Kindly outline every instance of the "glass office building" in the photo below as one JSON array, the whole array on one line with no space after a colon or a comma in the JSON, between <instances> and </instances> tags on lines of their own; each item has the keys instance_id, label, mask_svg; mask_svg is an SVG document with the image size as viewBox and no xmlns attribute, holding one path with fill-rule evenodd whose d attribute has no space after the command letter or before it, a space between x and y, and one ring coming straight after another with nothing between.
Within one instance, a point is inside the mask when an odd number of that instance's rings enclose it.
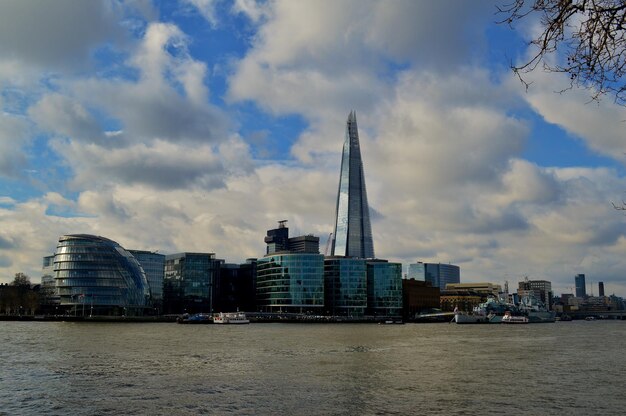
<instances>
[{"instance_id":1,"label":"glass office building","mask_svg":"<svg viewBox=\"0 0 626 416\"><path fill-rule=\"evenodd\" d=\"M167 255L165 260L164 291L163 311L167 314L190 313L208 313L213 312L213 290L220 266L224 261L216 258L214 253L196 253L187 252Z\"/></svg>"},{"instance_id":2,"label":"glass office building","mask_svg":"<svg viewBox=\"0 0 626 416\"><path fill-rule=\"evenodd\" d=\"M321 314L324 310L324 256L316 253L275 253L257 260L257 281L256 285L257 299L257 307L263 312L308 313Z\"/></svg>"},{"instance_id":3,"label":"glass office building","mask_svg":"<svg viewBox=\"0 0 626 416\"><path fill-rule=\"evenodd\" d=\"M364 316L367 305L367 276L366 261L362 259L342 257L327 257L324 261L325 308L327 313L331 315L354 316Z\"/></svg>"},{"instance_id":4,"label":"glass office building","mask_svg":"<svg viewBox=\"0 0 626 416\"><path fill-rule=\"evenodd\" d=\"M375 258L374 251L365 181L363 166L361 156L356 116L355 112L351 112L347 121L345 139L342 156L339 186L336 207L336 219L332 242L332 256L345 256L361 258Z\"/></svg>"},{"instance_id":5,"label":"glass office building","mask_svg":"<svg viewBox=\"0 0 626 416\"><path fill-rule=\"evenodd\" d=\"M575 277L575 293L576 297L581 298L587 297L586 296L586 283L585 274L577 274Z\"/></svg>"},{"instance_id":6,"label":"glass office building","mask_svg":"<svg viewBox=\"0 0 626 416\"><path fill-rule=\"evenodd\" d=\"M367 261L367 311L368 315L391 317L402 317L402 265L399 263L390 263L383 260Z\"/></svg>"},{"instance_id":7,"label":"glass office building","mask_svg":"<svg viewBox=\"0 0 626 416\"><path fill-rule=\"evenodd\" d=\"M456 284L460 283L460 270L459 266L450 264L432 263L424 263L425 271L425 281L430 282L433 287L439 287L441 291L446 289L446 284Z\"/></svg>"},{"instance_id":8,"label":"glass office building","mask_svg":"<svg viewBox=\"0 0 626 416\"><path fill-rule=\"evenodd\" d=\"M66 313L77 315L142 315L148 306L150 295L149 288L145 273L133 255L115 242L106 238L92 235L77 234L60 236L54 259L55 290L59 300L59 307Z\"/></svg>"},{"instance_id":9,"label":"glass office building","mask_svg":"<svg viewBox=\"0 0 626 416\"><path fill-rule=\"evenodd\" d=\"M135 257L142 267L145 273L150 289L152 301L158 303L162 301L163 297L164 268L165 262L165 255L155 252L139 250L129 250L131 254Z\"/></svg>"}]
</instances>

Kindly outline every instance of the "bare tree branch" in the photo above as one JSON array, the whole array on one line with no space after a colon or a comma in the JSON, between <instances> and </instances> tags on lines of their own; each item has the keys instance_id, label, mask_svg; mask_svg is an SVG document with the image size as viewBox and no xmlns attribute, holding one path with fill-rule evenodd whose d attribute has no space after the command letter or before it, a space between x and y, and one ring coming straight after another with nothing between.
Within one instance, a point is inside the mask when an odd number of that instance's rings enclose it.
<instances>
[{"instance_id":1,"label":"bare tree branch","mask_svg":"<svg viewBox=\"0 0 626 416\"><path fill-rule=\"evenodd\" d=\"M626 106L626 0L514 0L510 3L497 7L498 14L506 16L497 23L512 25L532 15L540 17L540 22L543 32L529 43L537 47L537 52L528 60L518 65L510 65L513 71L528 89L529 83L524 80L524 75L535 70L541 64L543 69L550 72L567 73L571 82L569 88L580 87L590 89L592 100L597 100L606 95L611 95L617 104ZM553 64L545 58L558 51L565 57Z\"/></svg>"}]
</instances>

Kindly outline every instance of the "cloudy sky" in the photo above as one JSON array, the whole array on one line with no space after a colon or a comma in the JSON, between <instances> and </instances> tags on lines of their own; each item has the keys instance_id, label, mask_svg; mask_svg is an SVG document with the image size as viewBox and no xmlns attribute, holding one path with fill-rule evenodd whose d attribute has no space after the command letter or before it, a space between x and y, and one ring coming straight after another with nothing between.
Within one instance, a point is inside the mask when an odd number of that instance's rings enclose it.
<instances>
[{"instance_id":1,"label":"cloudy sky","mask_svg":"<svg viewBox=\"0 0 626 416\"><path fill-rule=\"evenodd\" d=\"M551 280L556 293L570 293L576 273L586 273L588 282L604 281L607 292L626 296L626 234L624 215L610 204L626 198L626 110L608 99L590 104L588 90L558 93L568 82L558 74L533 73L528 92L510 71L509 64L528 57L527 41L537 27L532 20L514 29L496 24L495 1L296 1L212 0L107 2L62 0L42 2L0 1L0 282L9 282L17 271L26 273L39 282L42 257L53 253L59 236L73 232L106 236L131 249L214 252L229 263L263 255L265 231L287 218L292 234L311 233L320 236L322 251L332 227L345 122L350 109L357 112L377 256L396 261L452 262L461 266L461 280L516 284L524 277Z\"/></svg>"}]
</instances>

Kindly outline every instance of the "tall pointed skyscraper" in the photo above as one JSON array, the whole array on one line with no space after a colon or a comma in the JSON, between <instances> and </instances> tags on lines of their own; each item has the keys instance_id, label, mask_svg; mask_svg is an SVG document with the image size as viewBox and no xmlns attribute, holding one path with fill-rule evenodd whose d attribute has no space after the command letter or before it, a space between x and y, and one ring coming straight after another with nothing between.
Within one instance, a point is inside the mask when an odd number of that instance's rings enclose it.
<instances>
[{"instance_id":1,"label":"tall pointed skyscraper","mask_svg":"<svg viewBox=\"0 0 626 416\"><path fill-rule=\"evenodd\" d=\"M375 258L369 212L362 159L361 158L359 139L355 112L353 111L348 115L341 165L340 177L336 208L336 219L332 243L332 256L348 256L362 258Z\"/></svg>"}]
</instances>

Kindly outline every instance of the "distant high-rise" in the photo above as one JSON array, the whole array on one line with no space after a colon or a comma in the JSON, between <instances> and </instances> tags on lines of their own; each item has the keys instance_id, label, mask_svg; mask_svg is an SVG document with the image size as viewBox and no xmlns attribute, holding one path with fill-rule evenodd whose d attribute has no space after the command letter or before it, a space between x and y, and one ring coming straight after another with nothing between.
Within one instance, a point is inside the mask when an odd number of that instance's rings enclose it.
<instances>
[{"instance_id":1,"label":"distant high-rise","mask_svg":"<svg viewBox=\"0 0 626 416\"><path fill-rule=\"evenodd\" d=\"M605 295L604 287L604 283L602 282L600 282L598 283L599 287L599 295L600 297L604 297Z\"/></svg>"},{"instance_id":2,"label":"distant high-rise","mask_svg":"<svg viewBox=\"0 0 626 416\"><path fill-rule=\"evenodd\" d=\"M575 277L575 291L576 297L582 298L586 296L586 291L585 274L577 274Z\"/></svg>"},{"instance_id":3,"label":"distant high-rise","mask_svg":"<svg viewBox=\"0 0 626 416\"><path fill-rule=\"evenodd\" d=\"M336 219L332 243L332 256L347 256L361 258L375 258L364 174L363 165L361 157L359 139L355 112L353 111L348 115L341 165L339 186L336 207Z\"/></svg>"},{"instance_id":4,"label":"distant high-rise","mask_svg":"<svg viewBox=\"0 0 626 416\"><path fill-rule=\"evenodd\" d=\"M441 291L446 289L446 284L456 284L460 283L460 267L452 264L430 263L424 263L425 271L425 281L430 282L435 287L439 287Z\"/></svg>"}]
</instances>

